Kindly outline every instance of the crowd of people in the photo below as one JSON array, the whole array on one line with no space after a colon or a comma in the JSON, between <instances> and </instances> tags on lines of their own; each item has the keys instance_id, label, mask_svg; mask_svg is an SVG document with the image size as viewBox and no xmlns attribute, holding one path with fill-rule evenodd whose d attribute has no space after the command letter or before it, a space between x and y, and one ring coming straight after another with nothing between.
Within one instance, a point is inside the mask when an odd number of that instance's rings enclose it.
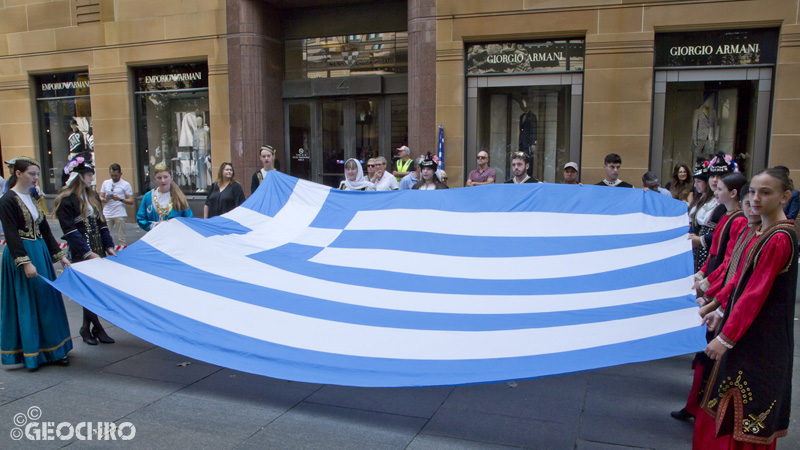
<instances>
[{"instance_id":1,"label":"crowd of people","mask_svg":"<svg viewBox=\"0 0 800 450\"><path fill-rule=\"evenodd\" d=\"M668 183L663 188L655 172L644 173L641 187L686 203L689 220L699 314L707 328L707 348L695 356L693 384L684 408L671 414L676 420L695 420L694 449L775 448L777 438L785 435L788 426L791 391L793 323L797 275L798 245L793 222L800 210L800 192L794 188L788 168L781 166L765 169L747 180L730 156L720 152L710 160L698 160L692 171L687 164L677 164ZM46 209L38 185L41 169L36 159L21 157L9 162L10 175L0 202L0 218L8 245L2 256L2 303L0 307L0 346L3 364L22 364L33 371L43 364L67 365L72 343L61 294L37 278L55 279L54 262L67 267L70 263L117 255L109 227L116 231L118 242L125 245L126 207L134 204L132 186L123 180L120 165L113 164L98 193L92 188L95 172L92 162L76 156L63 170L67 180L54 200L54 216L58 219L68 251L63 251L49 228ZM447 189L447 176L431 152L412 160L410 148L401 146L398 159L389 171L384 157L368 159L366 174L359 159L346 159L339 189L348 191L415 190ZM168 165L159 162L154 168L156 187L143 195L136 217L138 225L147 232L173 217L193 217L187 198L173 181ZM202 217L211 218L225 213L244 203L245 196L231 163L223 162L207 196ZM113 343L96 314L84 307L80 336L86 344ZM505 184L539 183L531 174L531 160L524 151L510 154L511 176ZM465 183L468 187L496 183L497 171L491 168L487 151L477 152L477 168L470 172ZM604 158L604 179L596 185L612 187L634 187L619 178L622 157L612 152ZM251 190L256 191L268 172L275 169L275 149L267 145L260 148L262 167L252 175ZM580 185L578 164L570 161L563 166L563 183Z\"/></svg>"}]
</instances>

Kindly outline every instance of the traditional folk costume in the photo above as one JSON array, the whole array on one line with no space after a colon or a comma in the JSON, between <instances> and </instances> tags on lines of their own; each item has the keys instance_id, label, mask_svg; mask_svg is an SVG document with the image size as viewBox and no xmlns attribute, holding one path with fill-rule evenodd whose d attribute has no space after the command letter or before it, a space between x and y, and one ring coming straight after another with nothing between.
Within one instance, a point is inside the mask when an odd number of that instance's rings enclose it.
<instances>
[{"instance_id":1,"label":"traditional folk costume","mask_svg":"<svg viewBox=\"0 0 800 450\"><path fill-rule=\"evenodd\" d=\"M106 221L100 216L99 211L95 211L86 200L79 199L77 193L63 198L56 213L59 223L64 234L63 239L67 241L70 258L72 262L79 262L87 259L92 252L101 257L106 257L106 249L114 246ZM85 221L81 214L81 201L87 202L87 212Z\"/></svg>"},{"instance_id":2,"label":"traditional folk costume","mask_svg":"<svg viewBox=\"0 0 800 450\"><path fill-rule=\"evenodd\" d=\"M2 255L2 275L0 309L0 347L2 364L15 364L24 363L25 367L34 369L45 363L64 360L73 347L66 313L61 294L39 277L45 277L50 280L56 279L53 263L61 260L65 255L52 234L44 213L27 195L20 195L10 188L0 200L0 216L8 245ZM26 263L32 263L38 272L38 277L26 278L22 265Z\"/></svg>"},{"instance_id":3,"label":"traditional folk costume","mask_svg":"<svg viewBox=\"0 0 800 450\"><path fill-rule=\"evenodd\" d=\"M157 187L144 195L136 216L138 225L146 231L150 230L158 223L176 217L194 217L190 208L184 211L180 211L173 208L173 205L170 192L164 193L159 192Z\"/></svg>"},{"instance_id":4,"label":"traditional folk costume","mask_svg":"<svg viewBox=\"0 0 800 450\"><path fill-rule=\"evenodd\" d=\"M266 175L266 170L262 168L253 174L251 181L251 195L255 192L263 181Z\"/></svg>"},{"instance_id":5,"label":"traditional folk costume","mask_svg":"<svg viewBox=\"0 0 800 450\"><path fill-rule=\"evenodd\" d=\"M735 288L726 305L721 331L717 337L729 349L711 370L701 404L702 410L695 425L694 449L736 448L762 449L775 448L775 439L786 435L789 422L791 395L794 313L797 276L797 240L792 222L787 220L778 222L762 233L754 232L741 255L742 259L738 267L739 277Z\"/></svg>"},{"instance_id":6,"label":"traditional folk costume","mask_svg":"<svg viewBox=\"0 0 800 450\"><path fill-rule=\"evenodd\" d=\"M106 256L106 249L115 247L105 219L99 210L95 210L86 195L92 195L97 205L102 204L97 193L92 190L90 194L82 193L73 193L60 199L58 206L55 212L64 235L62 239L67 241L69 257L72 263L86 261L93 252L102 258ZM115 342L105 331L96 314L84 307L83 312L83 324L80 330L80 334L85 343L96 345L98 340L104 343L111 343ZM84 173L94 173L94 169L90 163L82 162L76 165L68 164L66 170L71 172L65 190L73 183L79 182L75 178L82 177ZM82 210L82 203L86 208L84 217Z\"/></svg>"},{"instance_id":7,"label":"traditional folk costume","mask_svg":"<svg viewBox=\"0 0 800 450\"><path fill-rule=\"evenodd\" d=\"M267 170L262 167L253 174L251 181L251 188L250 193L251 195L256 192L256 191L266 176ZM260 152L266 150L272 153L274 158L275 153L275 149L269 145L265 145L260 147L259 154L260 156ZM277 166L277 161L273 161L273 170L276 170L280 167Z\"/></svg>"},{"instance_id":8,"label":"traditional folk costume","mask_svg":"<svg viewBox=\"0 0 800 450\"><path fill-rule=\"evenodd\" d=\"M747 220L742 211L728 211L726 206L718 203L716 199L712 199L700 207L695 206L690 213L693 219L691 232L701 237L701 245L693 249L695 260L695 279L703 291L709 288L707 275L714 273L731 256L736 240L747 224ZM692 386L685 407L680 411L672 412L672 417L682 421L697 416L700 398L703 394L704 381L712 362L703 351L696 353L692 366L694 373ZM699 160L695 168L694 175L707 183L711 175L723 176L738 170L733 161L721 154L714 157L710 162ZM707 342L714 338L714 333L707 331Z\"/></svg>"},{"instance_id":9,"label":"traditional folk costume","mask_svg":"<svg viewBox=\"0 0 800 450\"><path fill-rule=\"evenodd\" d=\"M716 228L713 234L712 244L709 251L709 255L704 266L695 276L704 291L710 288L708 278L703 274L715 274L708 276L715 277L719 267L728 267L728 261L732 254L738 237L747 226L748 221L741 210L727 211ZM684 410L692 416L696 416L699 408L699 403L702 393L704 367L710 366L712 362L704 352L698 352L693 360L692 367L694 371L693 383ZM706 340L713 339L713 334L709 333Z\"/></svg>"},{"instance_id":10,"label":"traditional folk costume","mask_svg":"<svg viewBox=\"0 0 800 450\"><path fill-rule=\"evenodd\" d=\"M701 245L693 249L695 267L695 271L700 271L705 264L709 250L709 244L713 239L713 234L718 222L724 215L726 208L718 203L716 199L713 198L702 206L693 208L689 215L693 215L690 231L701 238Z\"/></svg>"},{"instance_id":11,"label":"traditional folk costume","mask_svg":"<svg viewBox=\"0 0 800 450\"><path fill-rule=\"evenodd\" d=\"M429 151L420 165L421 169L427 168L434 171L433 183L429 184L425 182L422 176L419 182L412 186L411 190L434 190L449 189L447 185L440 181L437 171L438 163L434 159L431 153Z\"/></svg>"}]
</instances>

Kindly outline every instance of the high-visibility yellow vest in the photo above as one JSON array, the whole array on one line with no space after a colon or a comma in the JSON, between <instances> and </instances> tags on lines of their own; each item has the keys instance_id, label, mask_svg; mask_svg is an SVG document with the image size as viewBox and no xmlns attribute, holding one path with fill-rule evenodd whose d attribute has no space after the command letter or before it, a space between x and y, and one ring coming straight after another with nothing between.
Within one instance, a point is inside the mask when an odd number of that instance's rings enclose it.
<instances>
[{"instance_id":1,"label":"high-visibility yellow vest","mask_svg":"<svg viewBox=\"0 0 800 450\"><path fill-rule=\"evenodd\" d=\"M408 172L408 170L413 160L413 159L409 158L409 160L405 161L405 162L401 159L398 160L396 166L396 171L401 172ZM395 178L397 178L398 182L403 178L403 176L399 176Z\"/></svg>"}]
</instances>

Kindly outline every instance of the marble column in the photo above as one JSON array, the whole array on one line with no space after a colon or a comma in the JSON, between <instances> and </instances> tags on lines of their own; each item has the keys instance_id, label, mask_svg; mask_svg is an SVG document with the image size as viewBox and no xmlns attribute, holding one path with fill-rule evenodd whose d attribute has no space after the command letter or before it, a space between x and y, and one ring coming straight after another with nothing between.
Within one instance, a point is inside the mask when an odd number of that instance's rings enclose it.
<instances>
[{"instance_id":1,"label":"marble column","mask_svg":"<svg viewBox=\"0 0 800 450\"><path fill-rule=\"evenodd\" d=\"M281 86L283 78L284 50L281 38L280 10L263 1L255 0L226 0L230 122L231 161L235 168L237 176L245 191L249 191L251 175L262 166L258 156L260 146L264 144L272 145L276 149L277 157L285 168L287 163L283 160L284 136L283 105Z\"/></svg>"},{"instance_id":2,"label":"marble column","mask_svg":"<svg viewBox=\"0 0 800 450\"><path fill-rule=\"evenodd\" d=\"M429 151L435 155L438 135L438 127L436 123L436 0L408 0L408 44L409 48L408 75L408 114L409 140L408 145L411 149L413 158Z\"/></svg>"}]
</instances>

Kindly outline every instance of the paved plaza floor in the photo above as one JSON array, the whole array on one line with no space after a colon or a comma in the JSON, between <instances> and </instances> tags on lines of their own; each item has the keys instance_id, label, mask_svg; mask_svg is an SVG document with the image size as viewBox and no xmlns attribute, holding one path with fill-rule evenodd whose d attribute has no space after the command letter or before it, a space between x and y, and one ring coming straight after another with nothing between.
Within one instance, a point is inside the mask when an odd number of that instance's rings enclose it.
<instances>
[{"instance_id":1,"label":"paved plaza floor","mask_svg":"<svg viewBox=\"0 0 800 450\"><path fill-rule=\"evenodd\" d=\"M32 448L219 449L496 449L525 448L555 450L691 449L692 424L675 421L668 413L683 406L691 381L691 355L567 375L509 383L448 387L385 389L346 387L293 382L248 374L208 364L162 349L109 324L106 328L117 344L88 346L77 336L81 321L81 307L70 299L65 299L74 346L69 367L46 366L33 373L25 369L0 369L0 449ZM32 441L24 436L19 440L11 439L14 428L39 410L38 422L68 423L76 431L82 422L128 424L123 435L133 438L125 441L70 440ZM779 440L778 449L800 449L798 392L794 392L794 415L788 437ZM134 224L129 224L129 243L142 236ZM795 371L794 386L799 386L799 371ZM800 348L795 347L796 368Z\"/></svg>"}]
</instances>

